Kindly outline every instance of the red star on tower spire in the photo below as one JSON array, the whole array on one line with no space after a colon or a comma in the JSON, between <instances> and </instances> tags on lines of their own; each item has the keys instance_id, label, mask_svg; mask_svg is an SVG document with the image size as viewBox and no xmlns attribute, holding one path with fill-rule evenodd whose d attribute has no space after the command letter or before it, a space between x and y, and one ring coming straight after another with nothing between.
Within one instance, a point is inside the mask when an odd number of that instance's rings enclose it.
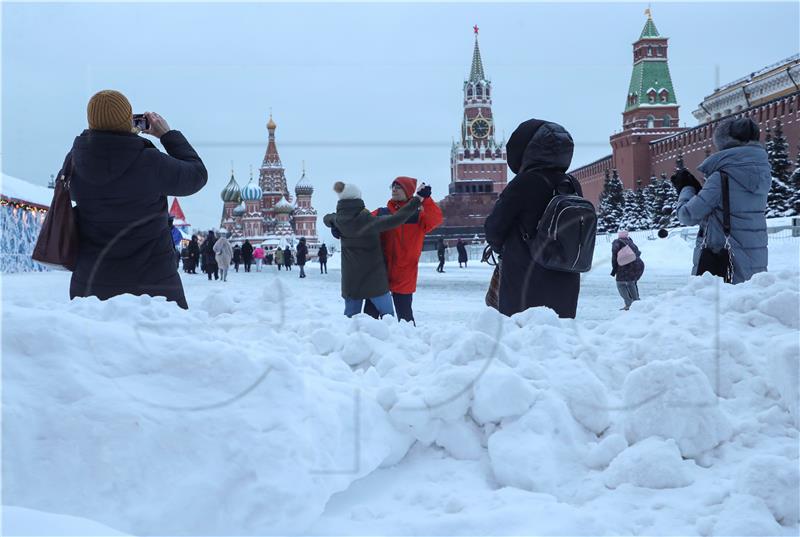
<instances>
[{"instance_id":1,"label":"red star on tower spire","mask_svg":"<svg viewBox=\"0 0 800 537\"><path fill-rule=\"evenodd\" d=\"M473 28L475 34L477 35L479 32L479 27L476 25L474 25Z\"/></svg>"}]
</instances>

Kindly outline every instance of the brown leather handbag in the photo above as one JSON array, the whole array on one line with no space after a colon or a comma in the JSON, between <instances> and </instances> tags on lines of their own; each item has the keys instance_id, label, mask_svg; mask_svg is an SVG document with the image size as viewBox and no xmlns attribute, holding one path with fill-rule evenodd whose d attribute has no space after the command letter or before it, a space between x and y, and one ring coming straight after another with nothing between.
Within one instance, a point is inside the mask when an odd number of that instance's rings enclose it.
<instances>
[{"instance_id":1,"label":"brown leather handbag","mask_svg":"<svg viewBox=\"0 0 800 537\"><path fill-rule=\"evenodd\" d=\"M486 305L499 311L499 297L500 275L500 266L498 261L495 257L491 247L487 245L483 253L481 261L485 262L491 266L494 266L494 270L490 282L488 289L485 296L485 301Z\"/></svg>"},{"instance_id":2,"label":"brown leather handbag","mask_svg":"<svg viewBox=\"0 0 800 537\"><path fill-rule=\"evenodd\" d=\"M53 198L39 234L32 256L33 260L50 267L57 268L64 268L71 271L76 267L78 251L78 235L77 216L70 199L69 189L73 169L71 152L66 157L56 182Z\"/></svg>"}]
</instances>

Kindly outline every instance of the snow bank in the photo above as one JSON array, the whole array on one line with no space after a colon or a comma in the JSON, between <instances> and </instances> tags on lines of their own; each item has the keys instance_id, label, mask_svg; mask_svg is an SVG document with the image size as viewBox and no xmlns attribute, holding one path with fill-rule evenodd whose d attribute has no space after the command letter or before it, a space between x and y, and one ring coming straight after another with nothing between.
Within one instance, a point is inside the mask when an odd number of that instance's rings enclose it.
<instances>
[{"instance_id":1,"label":"snow bank","mask_svg":"<svg viewBox=\"0 0 800 537\"><path fill-rule=\"evenodd\" d=\"M417 453L459 464L441 475L442 486L462 469L485 486L478 500L452 487L437 497L420 490L404 504L435 521L417 533L492 533L480 520L514 500L528 513L583 514L582 524L538 525L555 534L559 527L589 534L771 532L780 520L783 529L797 527L797 512L789 504L797 465L796 384L787 379L797 367L791 341L796 340L797 272L763 274L740 286L722 286L712 277L689 278L674 291L645 299L603 321L564 320L539 307L508 319L487 308L455 323L408 324L339 315L338 285L329 298L297 291L264 274L265 288L229 286L226 293L205 290L186 312L155 298L119 297L109 301L18 298L4 303L4 495L9 503L89 518L126 532L150 534L222 533L227 534L302 533L313 527L342 490L355 491L378 475L400 475ZM365 507L354 512L351 526L383 515ZM475 525L460 528L445 521L457 515ZM516 526L511 533L528 534L531 526ZM419 474L436 473L436 462Z\"/></svg>"},{"instance_id":2,"label":"snow bank","mask_svg":"<svg viewBox=\"0 0 800 537\"><path fill-rule=\"evenodd\" d=\"M72 536L95 537L123 537L127 535L93 521L72 516L49 513L20 507L2 506L2 526L4 535L25 536Z\"/></svg>"}]
</instances>

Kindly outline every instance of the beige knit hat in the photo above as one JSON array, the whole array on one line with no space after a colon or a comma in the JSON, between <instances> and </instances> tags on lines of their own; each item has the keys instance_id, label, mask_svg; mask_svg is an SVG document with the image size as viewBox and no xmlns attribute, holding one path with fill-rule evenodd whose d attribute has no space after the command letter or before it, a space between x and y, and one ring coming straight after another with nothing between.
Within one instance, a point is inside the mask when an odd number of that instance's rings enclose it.
<instances>
[{"instance_id":1,"label":"beige knit hat","mask_svg":"<svg viewBox=\"0 0 800 537\"><path fill-rule=\"evenodd\" d=\"M110 131L129 132L133 132L132 119L132 108L130 103L126 97L120 92L113 90L102 90L94 95L90 100L87 107L87 116L90 129Z\"/></svg>"}]
</instances>

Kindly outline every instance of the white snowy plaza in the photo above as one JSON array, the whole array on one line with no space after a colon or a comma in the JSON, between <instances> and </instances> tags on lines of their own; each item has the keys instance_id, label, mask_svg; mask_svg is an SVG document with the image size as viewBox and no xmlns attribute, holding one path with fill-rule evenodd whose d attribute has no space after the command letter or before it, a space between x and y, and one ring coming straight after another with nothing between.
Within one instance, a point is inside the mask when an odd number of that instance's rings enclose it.
<instances>
[{"instance_id":1,"label":"white snowy plaza","mask_svg":"<svg viewBox=\"0 0 800 537\"><path fill-rule=\"evenodd\" d=\"M634 234L647 267L640 288L643 299L625 313L609 272L610 244L599 239L593 271L584 276L577 320L562 320L541 307L506 319L482 303L491 270L484 264L461 269L451 261L442 275L424 263L414 303L418 326L343 315L336 255L328 275L320 275L317 264L308 265L308 279L267 266L260 272L230 274L228 283L207 280L205 275L182 275L190 310L148 297L68 300L68 272L3 275L3 469L4 535L798 535L798 251L800 239L784 235L770 240L770 271L732 288L711 277L689 278L691 245L676 232L665 241Z\"/></svg>"}]
</instances>

